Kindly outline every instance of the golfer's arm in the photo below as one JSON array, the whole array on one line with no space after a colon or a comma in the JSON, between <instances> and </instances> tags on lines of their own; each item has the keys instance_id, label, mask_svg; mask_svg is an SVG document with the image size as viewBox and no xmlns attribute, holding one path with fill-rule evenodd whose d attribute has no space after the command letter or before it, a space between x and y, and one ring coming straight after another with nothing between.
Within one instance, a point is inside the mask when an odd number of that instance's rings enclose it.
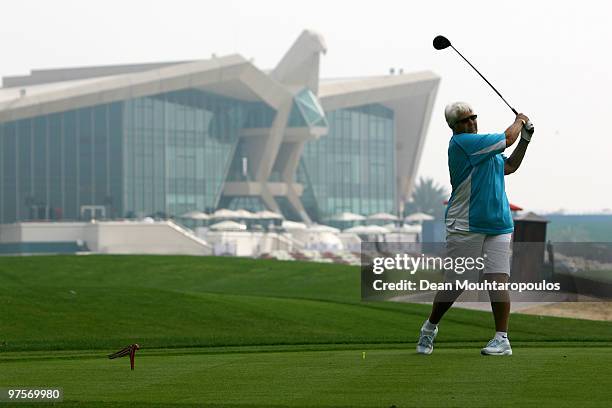
<instances>
[{"instance_id":1,"label":"golfer's arm","mask_svg":"<svg viewBox=\"0 0 612 408\"><path fill-rule=\"evenodd\" d=\"M520 166L524 157L527 147L529 143L522 138L513 152L509 158L505 161L504 168L504 174L506 175L514 173Z\"/></svg>"},{"instance_id":2,"label":"golfer's arm","mask_svg":"<svg viewBox=\"0 0 612 408\"><path fill-rule=\"evenodd\" d=\"M512 125L511 125L505 130L506 142L506 147L509 147L516 142L517 139L519 138L523 123L520 119L517 118Z\"/></svg>"}]
</instances>

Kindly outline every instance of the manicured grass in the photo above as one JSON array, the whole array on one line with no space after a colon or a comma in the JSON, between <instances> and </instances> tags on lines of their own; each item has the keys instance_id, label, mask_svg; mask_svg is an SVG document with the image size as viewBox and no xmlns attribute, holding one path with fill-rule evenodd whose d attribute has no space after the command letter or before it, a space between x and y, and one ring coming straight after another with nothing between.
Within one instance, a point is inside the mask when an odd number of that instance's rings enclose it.
<instances>
[{"instance_id":1,"label":"manicured grass","mask_svg":"<svg viewBox=\"0 0 612 408\"><path fill-rule=\"evenodd\" d=\"M413 353L418 330L431 306L424 305L360 301L360 268L335 265L205 257L126 256L58 256L50 257L0 257L0 386L63 386L66 406L135 406L280 407L529 406L606 406L611 397L612 323L513 314L510 333L515 355L508 358L485 358L478 351L493 334L491 313L452 309L441 324L434 355L426 357ZM135 341L141 344L134 373L130 371L127 359L108 360L105 355Z\"/></svg>"},{"instance_id":2,"label":"manicured grass","mask_svg":"<svg viewBox=\"0 0 612 408\"><path fill-rule=\"evenodd\" d=\"M186 257L98 256L74 257L51 257L2 258L0 270L0 351L29 350L111 349L134 341L149 347L199 347L237 345L413 342L420 325L428 313L429 306L378 302L366 303L360 301L359 268L345 266L292 262L261 261L242 259ZM612 324L563 319L516 316L512 320L512 339L520 341L547 340L612 341ZM490 313L451 310L437 341L484 341L492 333Z\"/></svg>"},{"instance_id":3,"label":"manicured grass","mask_svg":"<svg viewBox=\"0 0 612 408\"><path fill-rule=\"evenodd\" d=\"M136 370L131 372L127 360L107 360L100 356L84 356L72 359L26 360L2 363L0 383L21 384L44 384L64 387L64 402L59 406L143 406L268 407L424 407L457 406L482 407L499 406L542 407L607 406L612 395L612 371L608 369L612 363L610 348L527 347L506 358L485 357L478 355L478 346L467 348L440 348L431 356L416 355L412 349L366 349L366 359L362 359L362 349L320 351L246 352L199 354L193 352L169 354L142 351L136 362Z\"/></svg>"}]
</instances>

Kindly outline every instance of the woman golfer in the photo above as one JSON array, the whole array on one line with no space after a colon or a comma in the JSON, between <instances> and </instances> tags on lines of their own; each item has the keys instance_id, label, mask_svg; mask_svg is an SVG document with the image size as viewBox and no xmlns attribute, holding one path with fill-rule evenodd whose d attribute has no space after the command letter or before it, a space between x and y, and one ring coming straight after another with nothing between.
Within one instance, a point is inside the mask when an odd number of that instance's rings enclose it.
<instances>
[{"instance_id":1,"label":"woman golfer","mask_svg":"<svg viewBox=\"0 0 612 408\"><path fill-rule=\"evenodd\" d=\"M514 227L504 185L504 176L515 172L521 164L532 135L524 126L529 120L527 116L518 113L514 122L501 134L478 134L477 116L471 106L461 101L447 105L445 112L445 118L453 133L449 143L448 160L452 189L445 216L447 235L447 256L478 258L484 259L483 277L489 282L507 283L510 274L511 235ZM507 333L510 308L510 300L507 290L489 290L496 331L494 338L480 352L485 355L511 355L512 351ZM416 350L422 354L431 354L439 323L445 313L462 292L461 290L439 291L436 295L430 316L422 326ZM521 139L513 153L507 158L501 154L508 147L515 143L520 134ZM447 271L447 279L462 279L452 271Z\"/></svg>"}]
</instances>

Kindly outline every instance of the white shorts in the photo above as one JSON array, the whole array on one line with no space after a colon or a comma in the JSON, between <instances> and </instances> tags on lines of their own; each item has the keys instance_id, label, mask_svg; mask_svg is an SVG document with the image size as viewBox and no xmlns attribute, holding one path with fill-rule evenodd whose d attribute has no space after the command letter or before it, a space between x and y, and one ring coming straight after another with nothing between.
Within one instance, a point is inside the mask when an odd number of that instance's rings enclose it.
<instances>
[{"instance_id":1,"label":"white shorts","mask_svg":"<svg viewBox=\"0 0 612 408\"><path fill-rule=\"evenodd\" d=\"M511 259L511 245L512 235L511 233L496 235L491 235L459 231L455 231L447 233L446 252L446 256L454 259L459 258L480 258L480 264L484 263L484 268L479 271L485 274L505 274L510 275ZM451 274L453 279L458 276L456 271L447 271L447 278Z\"/></svg>"}]
</instances>

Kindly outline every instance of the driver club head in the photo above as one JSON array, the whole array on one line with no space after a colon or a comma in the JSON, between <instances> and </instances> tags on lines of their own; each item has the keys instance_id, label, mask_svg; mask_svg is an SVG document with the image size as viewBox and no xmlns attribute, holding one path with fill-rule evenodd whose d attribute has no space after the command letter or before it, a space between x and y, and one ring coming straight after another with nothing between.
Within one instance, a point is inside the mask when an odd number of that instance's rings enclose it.
<instances>
[{"instance_id":1,"label":"driver club head","mask_svg":"<svg viewBox=\"0 0 612 408\"><path fill-rule=\"evenodd\" d=\"M445 37L441 35L437 35L433 40L433 45L436 50L440 50L452 47L455 52L485 81L502 100L512 111L516 115L518 114L516 110L506 101L498 90L477 70L459 51L452 46L450 41Z\"/></svg>"},{"instance_id":2,"label":"driver club head","mask_svg":"<svg viewBox=\"0 0 612 408\"><path fill-rule=\"evenodd\" d=\"M441 50L447 48L451 46L451 42L445 37L441 35L439 35L435 37L433 41L433 45L436 50Z\"/></svg>"}]
</instances>

